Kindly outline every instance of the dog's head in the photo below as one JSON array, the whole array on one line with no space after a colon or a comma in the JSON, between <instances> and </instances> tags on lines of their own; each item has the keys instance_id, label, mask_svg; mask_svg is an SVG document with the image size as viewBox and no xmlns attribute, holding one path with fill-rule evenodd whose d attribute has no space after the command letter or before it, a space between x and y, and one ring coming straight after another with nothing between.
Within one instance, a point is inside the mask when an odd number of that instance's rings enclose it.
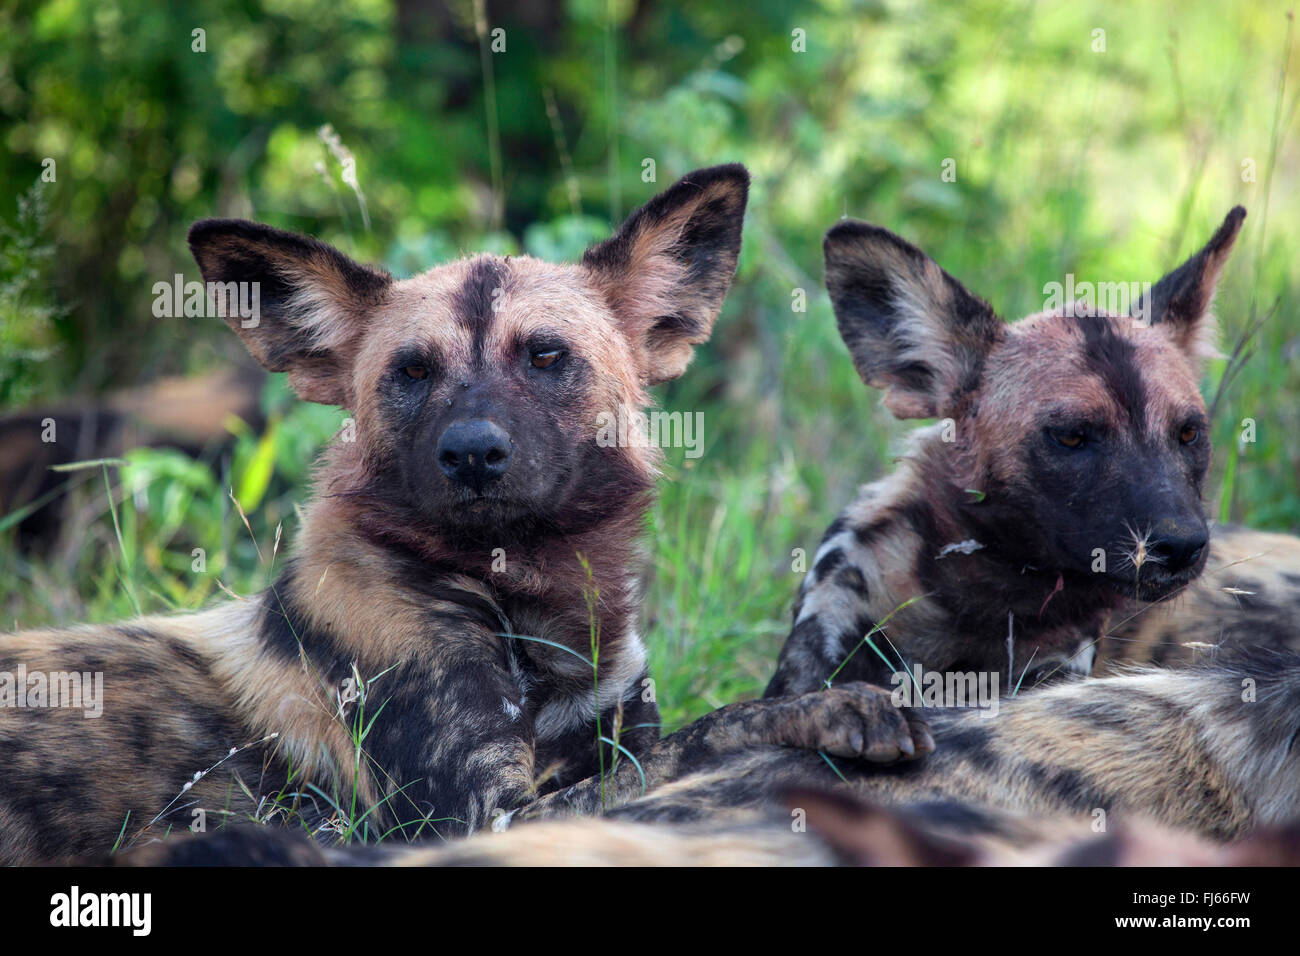
<instances>
[{"instance_id":1,"label":"dog's head","mask_svg":"<svg viewBox=\"0 0 1300 956\"><path fill-rule=\"evenodd\" d=\"M885 391L884 403L897 417L950 419L950 485L963 500L963 513L1004 556L1043 571L1092 576L1129 596L1151 601L1169 595L1202 571L1208 537L1201 496L1210 459L1209 422L1198 384L1202 358L1214 354L1215 322L1209 311L1215 285L1246 214L1237 206L1202 251L1139 295L1124 314L1068 303L1009 325L916 247L885 230L852 220L833 227L825 239L827 281L840 332L864 381Z\"/></svg>"},{"instance_id":2,"label":"dog's head","mask_svg":"<svg viewBox=\"0 0 1300 956\"><path fill-rule=\"evenodd\" d=\"M693 172L633 213L612 238L589 249L578 264L554 264L527 257L480 256L456 261L403 281L354 261L325 243L243 220L204 220L190 229L189 243L210 289L233 290L229 283L254 283L261 312L253 320L230 314L227 320L262 366L286 373L301 398L351 409L355 419L357 485L402 505L436 528L495 530L525 522L550 528L597 519L603 507L619 505L620 490L643 486L654 476L656 450L634 443L598 442L598 416L645 406L647 386L677 377L686 369L694 346L707 340L736 268L749 180L743 166L728 165Z\"/></svg>"}]
</instances>

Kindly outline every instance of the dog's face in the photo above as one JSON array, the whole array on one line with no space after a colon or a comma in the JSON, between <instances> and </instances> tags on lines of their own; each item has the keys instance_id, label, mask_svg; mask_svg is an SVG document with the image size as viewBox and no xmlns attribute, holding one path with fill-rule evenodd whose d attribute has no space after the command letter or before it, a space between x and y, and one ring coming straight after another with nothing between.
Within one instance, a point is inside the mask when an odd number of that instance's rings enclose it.
<instances>
[{"instance_id":1,"label":"dog's face","mask_svg":"<svg viewBox=\"0 0 1300 956\"><path fill-rule=\"evenodd\" d=\"M494 530L526 524L553 528L597 519L604 503L653 476L657 450L637 445L608 447L598 441L598 416L646 406L646 386L681 375L695 345L707 340L736 267L749 178L741 166L725 166L694 172L632 214L614 237L590 249L578 264L551 264L527 257L482 256L453 262L400 282L314 240L242 221L206 220L191 228L190 244L207 282L258 282L262 312L255 327L245 328L237 317L228 320L261 363L273 371L286 371L301 397L352 409L368 491L402 503L435 528Z\"/></svg>"},{"instance_id":2,"label":"dog's face","mask_svg":"<svg viewBox=\"0 0 1300 956\"><path fill-rule=\"evenodd\" d=\"M598 290L578 269L531 260L484 257L455 263L394 286L374 334L365 337L353 374L356 417L410 502L435 522L504 524L529 516L543 517L565 509L576 484L614 479L614 471L641 463L594 444L594 421L601 410L641 406L645 400L634 347Z\"/></svg>"},{"instance_id":3,"label":"dog's face","mask_svg":"<svg viewBox=\"0 0 1300 956\"><path fill-rule=\"evenodd\" d=\"M1192 361L1161 324L1142 328L1129 317L1069 317L1058 314L1031 317L1013 325L987 359L979 393L979 408L966 416L977 448L977 471L987 487L996 489L1001 511L1021 514L1020 528L1034 529L1025 556L1048 568L1102 575L1125 594L1153 601L1186 584L1204 568L1208 530L1202 507L1202 488L1210 461L1208 418Z\"/></svg>"},{"instance_id":4,"label":"dog's face","mask_svg":"<svg viewBox=\"0 0 1300 956\"><path fill-rule=\"evenodd\" d=\"M840 329L864 381L886 390L885 403L899 417L951 418L951 477L945 493L961 498L961 512L981 533L979 541L1029 568L1080 576L1142 601L1163 598L1189 582L1204 568L1208 530L1201 502L1210 457L1207 410L1197 387L1201 360L1212 353L1215 328L1209 309L1215 283L1246 214L1235 208L1207 246L1152 288L1130 315L1118 316L1071 305L1007 324L920 251L885 230L850 222L832 229L826 240L827 278Z\"/></svg>"}]
</instances>

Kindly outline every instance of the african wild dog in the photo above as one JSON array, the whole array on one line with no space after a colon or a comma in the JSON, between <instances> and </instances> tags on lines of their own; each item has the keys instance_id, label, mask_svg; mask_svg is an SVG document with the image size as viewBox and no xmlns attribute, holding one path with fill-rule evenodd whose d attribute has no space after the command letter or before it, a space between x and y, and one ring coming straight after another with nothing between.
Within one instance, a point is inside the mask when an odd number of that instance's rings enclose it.
<instances>
[{"instance_id":1,"label":"african wild dog","mask_svg":"<svg viewBox=\"0 0 1300 956\"><path fill-rule=\"evenodd\" d=\"M935 802L895 807L867 802L840 790L793 788L783 796L791 812L805 814L807 830L793 828L789 814L723 824L669 824L586 818L539 822L501 835L485 835L441 845L328 848L288 828L233 827L210 836L150 842L107 861L116 866L240 866L563 867L620 866L651 867L764 866L1300 866L1300 823L1263 827L1228 845L1139 818L1099 832L1092 815L1029 817L952 802Z\"/></svg>"},{"instance_id":2,"label":"african wild dog","mask_svg":"<svg viewBox=\"0 0 1300 956\"><path fill-rule=\"evenodd\" d=\"M415 867L766 866L1300 866L1300 822L1259 828L1228 845L1138 817L1101 830L1092 814L1064 814L1030 817L952 801L936 801L896 806L869 802L841 789L794 787L782 793L785 808L748 820L680 824L637 822L594 817L538 822L500 835L486 834L452 843L372 847L327 847L289 828L232 827L214 834L154 841L117 856L93 861L116 866L388 866ZM806 828L791 825L797 814Z\"/></svg>"},{"instance_id":3,"label":"african wild dog","mask_svg":"<svg viewBox=\"0 0 1300 956\"><path fill-rule=\"evenodd\" d=\"M825 239L826 278L839 329L862 379L885 391L884 404L899 418L940 418L938 424L919 430L894 474L865 487L829 528L795 601L794 624L767 692L772 698L825 686L830 677L888 684L892 673L919 664L929 671L1000 673L1004 689L1061 671L1087 673L1110 612L1129 600L1156 601L1177 593L1206 565L1207 526L1200 497L1210 457L1205 404L1198 390L1199 362L1213 351L1216 324L1209 310L1215 285L1246 214L1237 206L1204 248L1153 286L1128 317L1070 306L1008 324L918 249L884 229L851 220L832 227ZM869 634L881 655L863 643Z\"/></svg>"},{"instance_id":4,"label":"african wild dog","mask_svg":"<svg viewBox=\"0 0 1300 956\"><path fill-rule=\"evenodd\" d=\"M1222 661L1173 670L1131 668L1121 676L1057 682L1007 701L998 719L985 720L968 710L945 709L934 718L942 747L926 760L869 769L849 761L838 764L846 783L816 754L766 746L724 757L715 766L667 785L600 818L541 822L444 846L331 849L295 836L238 827L202 838L145 845L119 860L130 865L210 865L214 864L459 866L464 865L1026 865L1294 865L1300 861L1300 752L1292 745L1300 732L1300 655L1245 647ZM801 811L808 833L795 826L793 810Z\"/></svg>"},{"instance_id":5,"label":"african wild dog","mask_svg":"<svg viewBox=\"0 0 1300 956\"><path fill-rule=\"evenodd\" d=\"M592 810L640 792L640 772L650 785L714 756L761 741L889 760L927 747L881 693L853 688L778 702L747 702L714 713L661 742L638 629L638 540L656 472L655 449L597 445L597 413L647 405L646 387L679 376L713 325L736 267L748 186L744 167L729 165L694 172L635 212L612 238L591 248L577 265L553 265L525 257L478 256L400 282L310 238L239 220L204 220L190 229L190 246L207 282L260 283L260 319L226 319L265 368L284 372L303 399L347 407L355 418L355 441L337 438L325 456L292 558L266 592L200 613L0 636L0 675L103 672L103 717L93 721L68 708L17 707L0 695L0 864L97 852L139 834L189 826L197 813L272 816L287 808L348 826L365 817L362 833L461 834L510 818Z\"/></svg>"}]
</instances>

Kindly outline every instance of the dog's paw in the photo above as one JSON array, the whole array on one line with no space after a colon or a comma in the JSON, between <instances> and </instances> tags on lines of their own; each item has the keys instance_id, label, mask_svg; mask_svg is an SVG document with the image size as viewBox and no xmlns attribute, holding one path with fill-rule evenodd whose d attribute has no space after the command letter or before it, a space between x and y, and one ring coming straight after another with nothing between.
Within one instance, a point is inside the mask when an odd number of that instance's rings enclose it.
<instances>
[{"instance_id":1,"label":"dog's paw","mask_svg":"<svg viewBox=\"0 0 1300 956\"><path fill-rule=\"evenodd\" d=\"M810 746L831 755L884 763L917 758L933 751L935 746L928 724L917 710L897 707L889 691L867 683L855 682L803 695L795 701L806 709L807 728L811 733Z\"/></svg>"}]
</instances>

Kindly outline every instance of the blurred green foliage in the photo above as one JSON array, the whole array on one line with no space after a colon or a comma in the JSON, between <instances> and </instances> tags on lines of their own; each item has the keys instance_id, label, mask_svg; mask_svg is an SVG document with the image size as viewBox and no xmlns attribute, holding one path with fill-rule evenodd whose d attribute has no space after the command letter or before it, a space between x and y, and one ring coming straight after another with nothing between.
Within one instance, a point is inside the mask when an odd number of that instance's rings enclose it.
<instances>
[{"instance_id":1,"label":"blurred green foliage","mask_svg":"<svg viewBox=\"0 0 1300 956\"><path fill-rule=\"evenodd\" d=\"M54 320L58 313L49 284L50 263L56 253L53 244L45 235L48 199L44 183L38 182L17 198L17 214L13 225L0 221L0 315L4 320L0 327L0 406L21 404L31 399L35 391L34 383L42 377L42 370L53 356Z\"/></svg>"},{"instance_id":2,"label":"blurred green foliage","mask_svg":"<svg viewBox=\"0 0 1300 956\"><path fill-rule=\"evenodd\" d=\"M676 457L649 527L655 567L646 628L670 723L759 688L772 665L798 579L790 552L812 548L856 484L880 474L905 426L890 420L851 370L821 289L820 234L842 214L866 218L906 235L1009 318L1042 308L1048 281L1153 281L1201 244L1236 201L1251 212L1217 303L1229 346L1256 312L1273 311L1218 413L1212 511L1265 527L1300 530L1300 314L1291 264L1297 244L1296 55L1285 5L1192 2L1042 4L753 0L744 4L647 0L487 3L483 32L504 28L506 51L481 56L474 3L397 0L198 0L183 7L141 0L18 0L0 12L0 218L17 224L0 239L0 399L55 398L239 359L239 346L218 321L199 326L151 315L151 284L196 271L184 248L187 224L206 215L239 215L314 234L402 276L479 248L570 259L634 206L695 166L740 159L755 175L740 273L713 340L684 379L660 391L666 407L705 411L707 454L695 462ZM131 613L112 567L129 559L148 608L196 606L215 594L217 577L241 594L264 584L277 525L290 547L311 459L342 414L293 402L273 383L266 431L239 430L228 459L195 462L172 450L139 450L115 477L127 555L118 555L103 499L77 554L41 564L0 548L0 607L21 624ZM43 223L28 192L48 158L57 168ZM229 500L232 487L244 503L262 558ZM1243 418L1257 421L1257 443L1237 445ZM191 548L208 549L207 574L191 572ZM342 174L354 157L355 190ZM1224 369L1212 363L1207 392Z\"/></svg>"}]
</instances>

